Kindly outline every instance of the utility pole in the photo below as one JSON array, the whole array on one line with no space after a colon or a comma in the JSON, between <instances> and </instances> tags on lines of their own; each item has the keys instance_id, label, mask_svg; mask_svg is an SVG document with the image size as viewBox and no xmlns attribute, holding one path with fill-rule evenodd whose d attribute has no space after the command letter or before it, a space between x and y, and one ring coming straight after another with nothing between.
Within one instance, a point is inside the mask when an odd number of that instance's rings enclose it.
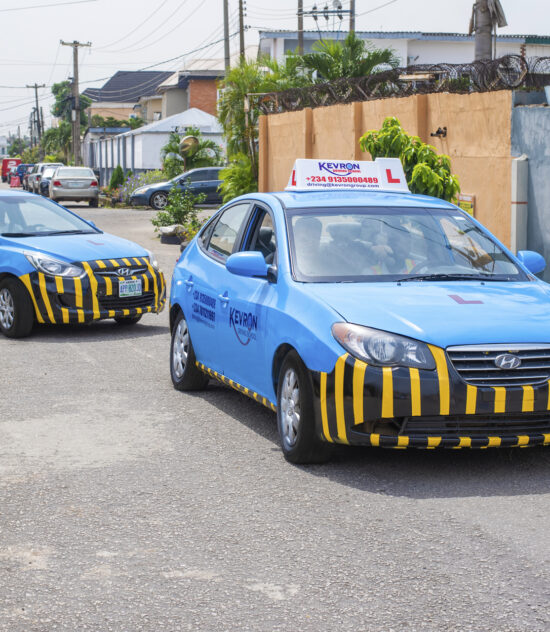
<instances>
[{"instance_id":1,"label":"utility pole","mask_svg":"<svg viewBox=\"0 0 550 632\"><path fill-rule=\"evenodd\" d=\"M39 85L35 83L34 85L26 85L27 88L33 88L35 92L35 104L37 115L36 120L37 124L37 128L38 142L40 142L43 130L40 123L40 119L38 115L39 111L38 98L38 89L46 87L44 84Z\"/></svg>"},{"instance_id":2,"label":"utility pole","mask_svg":"<svg viewBox=\"0 0 550 632\"><path fill-rule=\"evenodd\" d=\"M227 76L230 68L230 60L229 37L229 33L228 0L223 0L223 7L224 29L224 46L225 68L225 72Z\"/></svg>"},{"instance_id":3,"label":"utility pole","mask_svg":"<svg viewBox=\"0 0 550 632\"><path fill-rule=\"evenodd\" d=\"M298 53L303 56L304 50L303 25L303 0L298 0L298 10L297 14L298 20Z\"/></svg>"},{"instance_id":4,"label":"utility pole","mask_svg":"<svg viewBox=\"0 0 550 632\"><path fill-rule=\"evenodd\" d=\"M492 20L488 5L488 0L476 0L474 7L475 41L475 61L482 60L490 60L492 57Z\"/></svg>"},{"instance_id":5,"label":"utility pole","mask_svg":"<svg viewBox=\"0 0 550 632\"><path fill-rule=\"evenodd\" d=\"M355 0L350 0L350 13L349 32L351 33L355 31Z\"/></svg>"},{"instance_id":6,"label":"utility pole","mask_svg":"<svg viewBox=\"0 0 550 632\"><path fill-rule=\"evenodd\" d=\"M244 13L243 0L239 0L239 20L240 54L240 56L243 60L245 55L244 30Z\"/></svg>"},{"instance_id":7,"label":"utility pole","mask_svg":"<svg viewBox=\"0 0 550 632\"><path fill-rule=\"evenodd\" d=\"M60 40L60 44L64 46L71 46L73 49L73 71L72 94L72 108L71 112L72 122L72 136L73 156L75 165L80 165L80 100L79 89L78 66L78 47L91 47L91 42L81 43L77 41L67 42Z\"/></svg>"}]
</instances>

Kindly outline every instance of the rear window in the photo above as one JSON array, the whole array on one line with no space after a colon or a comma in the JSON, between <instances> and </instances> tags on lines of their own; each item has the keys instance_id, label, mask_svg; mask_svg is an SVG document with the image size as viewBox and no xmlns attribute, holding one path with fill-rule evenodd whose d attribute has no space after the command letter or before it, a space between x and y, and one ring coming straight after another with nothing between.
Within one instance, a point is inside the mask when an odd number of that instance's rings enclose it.
<instances>
[{"instance_id":1,"label":"rear window","mask_svg":"<svg viewBox=\"0 0 550 632\"><path fill-rule=\"evenodd\" d=\"M95 175L91 169L84 168L78 169L80 168L60 168L57 172L56 177L69 177L67 178L75 177L88 177L95 178Z\"/></svg>"}]
</instances>

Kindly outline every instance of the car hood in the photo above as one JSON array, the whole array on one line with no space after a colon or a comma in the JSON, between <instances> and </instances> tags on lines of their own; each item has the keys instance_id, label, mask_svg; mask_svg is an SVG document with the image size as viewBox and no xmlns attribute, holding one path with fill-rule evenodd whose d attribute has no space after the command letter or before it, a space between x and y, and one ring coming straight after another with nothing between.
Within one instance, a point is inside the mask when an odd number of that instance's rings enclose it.
<instances>
[{"instance_id":1,"label":"car hood","mask_svg":"<svg viewBox=\"0 0 550 632\"><path fill-rule=\"evenodd\" d=\"M70 262L77 261L86 261L100 259L115 259L123 257L136 257L147 256L147 251L136 243L107 233L89 233L91 234L49 236L5 239L13 247L18 249L39 251Z\"/></svg>"},{"instance_id":2,"label":"car hood","mask_svg":"<svg viewBox=\"0 0 550 632\"><path fill-rule=\"evenodd\" d=\"M342 316L346 321L408 336L442 347L461 344L499 343L516 342L550 343L550 285L540 282L490 282L483 285L478 282L407 282L400 285L393 283L373 283L309 284L308 289Z\"/></svg>"}]
</instances>

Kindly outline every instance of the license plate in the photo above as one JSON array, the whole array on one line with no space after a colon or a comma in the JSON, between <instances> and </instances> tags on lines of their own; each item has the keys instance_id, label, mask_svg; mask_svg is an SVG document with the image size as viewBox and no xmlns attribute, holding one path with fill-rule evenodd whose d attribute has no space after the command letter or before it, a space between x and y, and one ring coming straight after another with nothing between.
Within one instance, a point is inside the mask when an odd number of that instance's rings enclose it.
<instances>
[{"instance_id":1,"label":"license plate","mask_svg":"<svg viewBox=\"0 0 550 632\"><path fill-rule=\"evenodd\" d=\"M128 280L119 282L119 297L121 298L138 296L142 296L142 283L141 278L137 280Z\"/></svg>"},{"instance_id":2,"label":"license plate","mask_svg":"<svg viewBox=\"0 0 550 632\"><path fill-rule=\"evenodd\" d=\"M68 182L67 184L68 188L78 188L80 187L80 183L78 182Z\"/></svg>"}]
</instances>

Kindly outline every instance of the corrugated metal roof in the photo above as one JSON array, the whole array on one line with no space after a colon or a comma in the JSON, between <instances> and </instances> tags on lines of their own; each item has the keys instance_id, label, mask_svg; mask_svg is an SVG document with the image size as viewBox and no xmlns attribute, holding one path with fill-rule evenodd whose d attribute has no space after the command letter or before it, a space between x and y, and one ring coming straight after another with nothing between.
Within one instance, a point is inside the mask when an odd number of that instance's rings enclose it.
<instances>
[{"instance_id":1,"label":"corrugated metal roof","mask_svg":"<svg viewBox=\"0 0 550 632\"><path fill-rule=\"evenodd\" d=\"M154 95L159 84L160 84L173 74L172 72L156 71L118 71L100 89L92 88L86 89L83 93L95 102L121 102L136 103L141 96Z\"/></svg>"}]
</instances>

